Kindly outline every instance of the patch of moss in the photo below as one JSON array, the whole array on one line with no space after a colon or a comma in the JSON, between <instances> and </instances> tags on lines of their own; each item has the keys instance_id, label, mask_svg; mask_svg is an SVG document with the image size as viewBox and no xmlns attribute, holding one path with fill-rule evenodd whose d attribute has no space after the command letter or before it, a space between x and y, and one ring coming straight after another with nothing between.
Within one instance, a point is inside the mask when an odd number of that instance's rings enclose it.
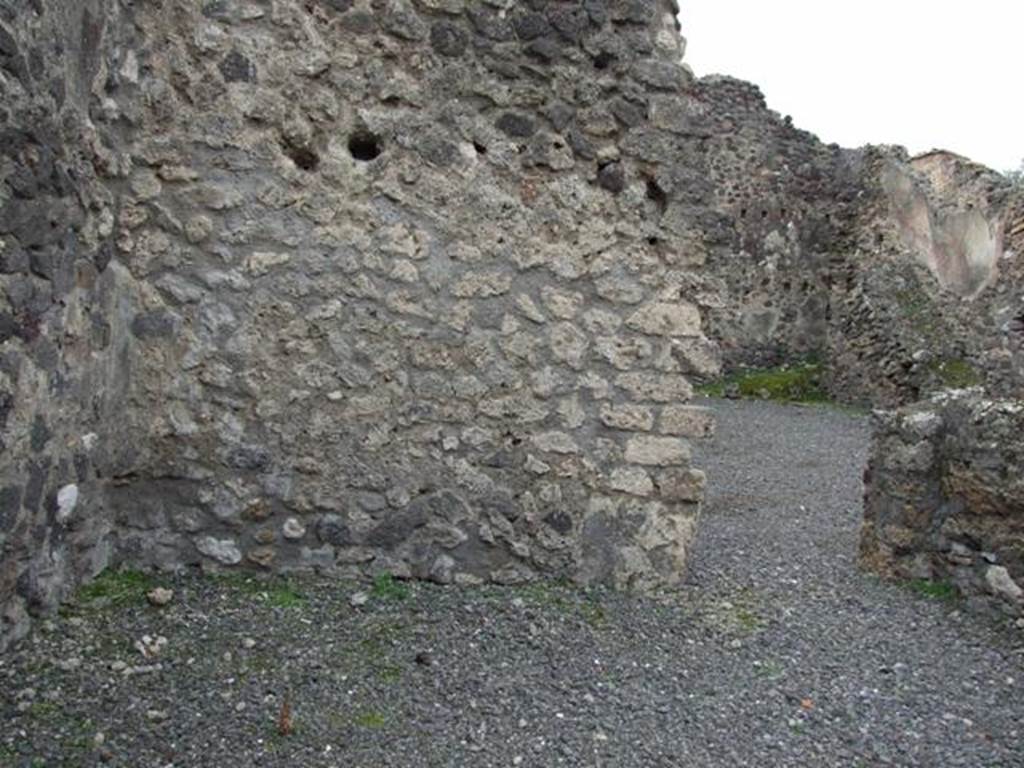
<instances>
[{"instance_id":1,"label":"patch of moss","mask_svg":"<svg viewBox=\"0 0 1024 768\"><path fill-rule=\"evenodd\" d=\"M814 360L770 369L751 369L737 373L699 388L699 392L708 396L721 397L735 391L742 397L787 402L816 403L828 402L829 398L822 385L822 365Z\"/></svg>"},{"instance_id":2,"label":"patch of moss","mask_svg":"<svg viewBox=\"0 0 1024 768\"><path fill-rule=\"evenodd\" d=\"M392 621L383 621L367 623L360 641L344 647L339 652L338 661L346 672L359 675L368 675L383 683L397 683L403 676L403 667L393 658L396 651L404 653L407 649L402 642L406 637L409 627L403 623Z\"/></svg>"},{"instance_id":3,"label":"patch of moss","mask_svg":"<svg viewBox=\"0 0 1024 768\"><path fill-rule=\"evenodd\" d=\"M958 598L958 593L956 589L950 582L944 581L931 581L924 579L919 579L912 581L909 585L911 590L921 595L932 599L946 601L954 601Z\"/></svg>"},{"instance_id":4,"label":"patch of moss","mask_svg":"<svg viewBox=\"0 0 1024 768\"><path fill-rule=\"evenodd\" d=\"M379 729L387 726L387 719L383 713L375 710L366 710L356 715L353 722L360 727L370 729Z\"/></svg>"},{"instance_id":5,"label":"patch of moss","mask_svg":"<svg viewBox=\"0 0 1024 768\"><path fill-rule=\"evenodd\" d=\"M242 571L218 571L207 575L208 581L223 589L253 596L259 595L265 591L265 581L248 572Z\"/></svg>"},{"instance_id":6,"label":"patch of moss","mask_svg":"<svg viewBox=\"0 0 1024 768\"><path fill-rule=\"evenodd\" d=\"M116 607L144 601L146 593L157 585L152 576L143 572L130 570L112 570L108 569L80 589L77 594L78 603L87 604L102 602Z\"/></svg>"},{"instance_id":7,"label":"patch of moss","mask_svg":"<svg viewBox=\"0 0 1024 768\"><path fill-rule=\"evenodd\" d=\"M961 389L976 386L982 383L982 378L978 371L969 363L961 359L945 358L931 362L930 369L939 378L943 385L950 388Z\"/></svg>"},{"instance_id":8,"label":"patch of moss","mask_svg":"<svg viewBox=\"0 0 1024 768\"><path fill-rule=\"evenodd\" d=\"M242 597L264 602L274 607L289 608L300 608L307 605L308 599L288 578L279 576L262 576L241 571L221 572L210 575L209 580L227 592L233 592L235 597Z\"/></svg>"}]
</instances>

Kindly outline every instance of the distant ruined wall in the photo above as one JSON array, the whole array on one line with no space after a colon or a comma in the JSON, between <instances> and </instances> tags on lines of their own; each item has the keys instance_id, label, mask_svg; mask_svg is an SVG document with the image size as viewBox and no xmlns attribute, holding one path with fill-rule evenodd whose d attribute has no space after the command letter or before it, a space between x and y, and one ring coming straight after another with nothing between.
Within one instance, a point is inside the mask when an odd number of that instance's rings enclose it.
<instances>
[{"instance_id":1,"label":"distant ruined wall","mask_svg":"<svg viewBox=\"0 0 1024 768\"><path fill-rule=\"evenodd\" d=\"M705 220L706 237L713 242L697 293L709 334L721 347L725 367L774 366L813 356L826 364L826 387L840 400L890 406L915 401L928 391L983 382L995 393L1019 396L1024 375L1024 286L1020 255L1024 232L1024 195L998 174L950 153L936 152L911 159L899 148L875 147L847 150L825 145L768 109L757 86L715 75L695 82L690 129L704 137L716 219Z\"/></svg>"},{"instance_id":2,"label":"distant ruined wall","mask_svg":"<svg viewBox=\"0 0 1024 768\"><path fill-rule=\"evenodd\" d=\"M1024 467L1024 402L986 399L979 390L947 393L894 412L878 412L876 433L866 476L865 519L861 543L861 561L869 568L887 577L949 580L968 596L990 595L1010 613L1024 613Z\"/></svg>"},{"instance_id":3,"label":"distant ruined wall","mask_svg":"<svg viewBox=\"0 0 1024 768\"><path fill-rule=\"evenodd\" d=\"M118 131L103 116L103 100L115 85L117 35L124 33L114 4L93 0L79 3L8 2L0 6L0 646L24 631L28 614L49 609L77 583L101 570L111 558L111 520L104 498L105 483L122 473L126 458L139 448L126 413L131 362L134 280L116 260L113 239L116 196L106 183L125 161L114 149Z\"/></svg>"},{"instance_id":4,"label":"distant ruined wall","mask_svg":"<svg viewBox=\"0 0 1024 768\"><path fill-rule=\"evenodd\" d=\"M709 179L713 186L717 219L709 230L719 247L712 251L702 276L705 286L703 296L709 334L720 343L726 367L775 365L804 357L824 355L827 347L832 260L850 246L854 206L863 183L861 176L862 153L827 146L768 109L757 86L728 77L712 76L697 81L693 94L703 113Z\"/></svg>"}]
</instances>

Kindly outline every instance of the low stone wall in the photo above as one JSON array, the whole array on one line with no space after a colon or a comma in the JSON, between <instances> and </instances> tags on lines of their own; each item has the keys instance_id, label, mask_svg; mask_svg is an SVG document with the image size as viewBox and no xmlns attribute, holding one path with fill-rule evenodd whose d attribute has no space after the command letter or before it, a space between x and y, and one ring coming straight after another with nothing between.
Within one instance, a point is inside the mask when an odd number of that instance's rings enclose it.
<instances>
[{"instance_id":1,"label":"low stone wall","mask_svg":"<svg viewBox=\"0 0 1024 768\"><path fill-rule=\"evenodd\" d=\"M1024 402L987 399L980 390L959 390L938 395L930 400L894 411L876 413L877 429L866 475L865 516L860 555L863 564L886 578L949 580L966 596L990 595L1012 613L1024 611L1024 445Z\"/></svg>"}]
</instances>

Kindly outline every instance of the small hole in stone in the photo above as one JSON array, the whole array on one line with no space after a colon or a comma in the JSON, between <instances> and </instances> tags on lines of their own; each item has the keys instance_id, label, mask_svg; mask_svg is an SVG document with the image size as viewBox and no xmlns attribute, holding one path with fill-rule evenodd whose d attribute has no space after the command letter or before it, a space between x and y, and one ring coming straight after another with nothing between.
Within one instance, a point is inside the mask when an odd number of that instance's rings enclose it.
<instances>
[{"instance_id":1,"label":"small hole in stone","mask_svg":"<svg viewBox=\"0 0 1024 768\"><path fill-rule=\"evenodd\" d=\"M478 155L486 155L488 151L487 147L478 141L474 141L473 144L474 148Z\"/></svg>"},{"instance_id":2,"label":"small hole in stone","mask_svg":"<svg viewBox=\"0 0 1024 768\"><path fill-rule=\"evenodd\" d=\"M365 162L371 161L378 157L382 151L381 141L379 137L369 132L362 131L354 134L350 137L348 144L349 151L354 159Z\"/></svg>"},{"instance_id":3,"label":"small hole in stone","mask_svg":"<svg viewBox=\"0 0 1024 768\"><path fill-rule=\"evenodd\" d=\"M320 160L319 156L310 149L297 147L285 146L284 151L297 167L305 171L311 172L317 170Z\"/></svg>"},{"instance_id":4,"label":"small hole in stone","mask_svg":"<svg viewBox=\"0 0 1024 768\"><path fill-rule=\"evenodd\" d=\"M656 203L661 210L667 208L668 198L665 192L654 179L648 179L646 183L646 195L647 199Z\"/></svg>"},{"instance_id":5,"label":"small hole in stone","mask_svg":"<svg viewBox=\"0 0 1024 768\"><path fill-rule=\"evenodd\" d=\"M612 52L604 51L600 53L593 59L594 67L599 70L605 70L616 60L616 56Z\"/></svg>"}]
</instances>

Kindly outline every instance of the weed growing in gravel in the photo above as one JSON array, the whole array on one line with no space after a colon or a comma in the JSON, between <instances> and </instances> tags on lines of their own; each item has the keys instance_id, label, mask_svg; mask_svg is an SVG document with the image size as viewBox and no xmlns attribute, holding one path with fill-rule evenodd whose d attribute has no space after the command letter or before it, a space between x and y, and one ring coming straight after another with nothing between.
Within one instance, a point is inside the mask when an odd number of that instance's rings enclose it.
<instances>
[{"instance_id":1,"label":"weed growing in gravel","mask_svg":"<svg viewBox=\"0 0 1024 768\"><path fill-rule=\"evenodd\" d=\"M950 602L956 601L958 597L958 593L955 587L949 581L931 581L923 579L920 579L910 582L909 587L915 592L928 598Z\"/></svg>"},{"instance_id":2,"label":"weed growing in gravel","mask_svg":"<svg viewBox=\"0 0 1024 768\"><path fill-rule=\"evenodd\" d=\"M210 573L207 577L208 581L222 589L253 596L259 595L264 589L264 582L253 575L242 571L219 571L221 572Z\"/></svg>"},{"instance_id":3,"label":"weed growing in gravel","mask_svg":"<svg viewBox=\"0 0 1024 768\"><path fill-rule=\"evenodd\" d=\"M523 599L528 601L536 607L566 614L577 614L582 621L594 629L601 629L607 624L607 615L601 603L599 594L592 591L581 591L566 580L554 580L537 582L520 587L516 591Z\"/></svg>"},{"instance_id":4,"label":"weed growing in gravel","mask_svg":"<svg viewBox=\"0 0 1024 768\"><path fill-rule=\"evenodd\" d=\"M408 631L408 627L403 623L392 621L369 622L365 627L363 637L356 642L341 649L339 660L345 672L366 674L375 678L380 682L389 684L398 682L402 676L402 667L392 659L392 650L399 646Z\"/></svg>"},{"instance_id":5,"label":"weed growing in gravel","mask_svg":"<svg viewBox=\"0 0 1024 768\"><path fill-rule=\"evenodd\" d=\"M755 673L758 677L773 680L783 677L785 673L785 669L783 665L773 660L769 660L762 662L754 661Z\"/></svg>"},{"instance_id":6,"label":"weed growing in gravel","mask_svg":"<svg viewBox=\"0 0 1024 768\"><path fill-rule=\"evenodd\" d=\"M384 728L387 724L387 719L383 713L375 710L366 710L356 715L353 722L360 727L370 729L377 729Z\"/></svg>"},{"instance_id":7,"label":"weed growing in gravel","mask_svg":"<svg viewBox=\"0 0 1024 768\"><path fill-rule=\"evenodd\" d=\"M395 579L393 575L389 573L383 573L376 577L371 588L371 595L381 601L389 601L394 602L407 600L411 594L408 586Z\"/></svg>"},{"instance_id":8,"label":"weed growing in gravel","mask_svg":"<svg viewBox=\"0 0 1024 768\"><path fill-rule=\"evenodd\" d=\"M241 572L219 572L210 576L210 580L223 590L234 593L238 596L261 600L274 607L287 608L299 608L307 605L308 599L291 581L283 577L262 578L258 576Z\"/></svg>"},{"instance_id":9,"label":"weed growing in gravel","mask_svg":"<svg viewBox=\"0 0 1024 768\"><path fill-rule=\"evenodd\" d=\"M117 607L144 602L146 593L156 585L153 577L143 572L128 570L119 571L105 570L90 583L82 587L77 594L79 604L103 603Z\"/></svg>"},{"instance_id":10,"label":"weed growing in gravel","mask_svg":"<svg viewBox=\"0 0 1024 768\"><path fill-rule=\"evenodd\" d=\"M298 608L305 607L308 602L306 596L301 593L289 582L271 584L265 593L269 604L275 607L288 608Z\"/></svg>"},{"instance_id":11,"label":"weed growing in gravel","mask_svg":"<svg viewBox=\"0 0 1024 768\"><path fill-rule=\"evenodd\" d=\"M603 629L607 624L607 615L602 605L592 595L587 595L586 599L581 603L579 610L585 622L593 629Z\"/></svg>"},{"instance_id":12,"label":"weed growing in gravel","mask_svg":"<svg viewBox=\"0 0 1024 768\"><path fill-rule=\"evenodd\" d=\"M567 597L567 582L553 580L551 581L540 581L528 584L520 588L519 591L524 599L528 600L538 606L561 609L566 608L568 604Z\"/></svg>"},{"instance_id":13,"label":"weed growing in gravel","mask_svg":"<svg viewBox=\"0 0 1024 768\"><path fill-rule=\"evenodd\" d=\"M26 713L32 718L42 720L47 720L56 716L60 712L59 708L55 703L47 701L37 701L30 705Z\"/></svg>"}]
</instances>

